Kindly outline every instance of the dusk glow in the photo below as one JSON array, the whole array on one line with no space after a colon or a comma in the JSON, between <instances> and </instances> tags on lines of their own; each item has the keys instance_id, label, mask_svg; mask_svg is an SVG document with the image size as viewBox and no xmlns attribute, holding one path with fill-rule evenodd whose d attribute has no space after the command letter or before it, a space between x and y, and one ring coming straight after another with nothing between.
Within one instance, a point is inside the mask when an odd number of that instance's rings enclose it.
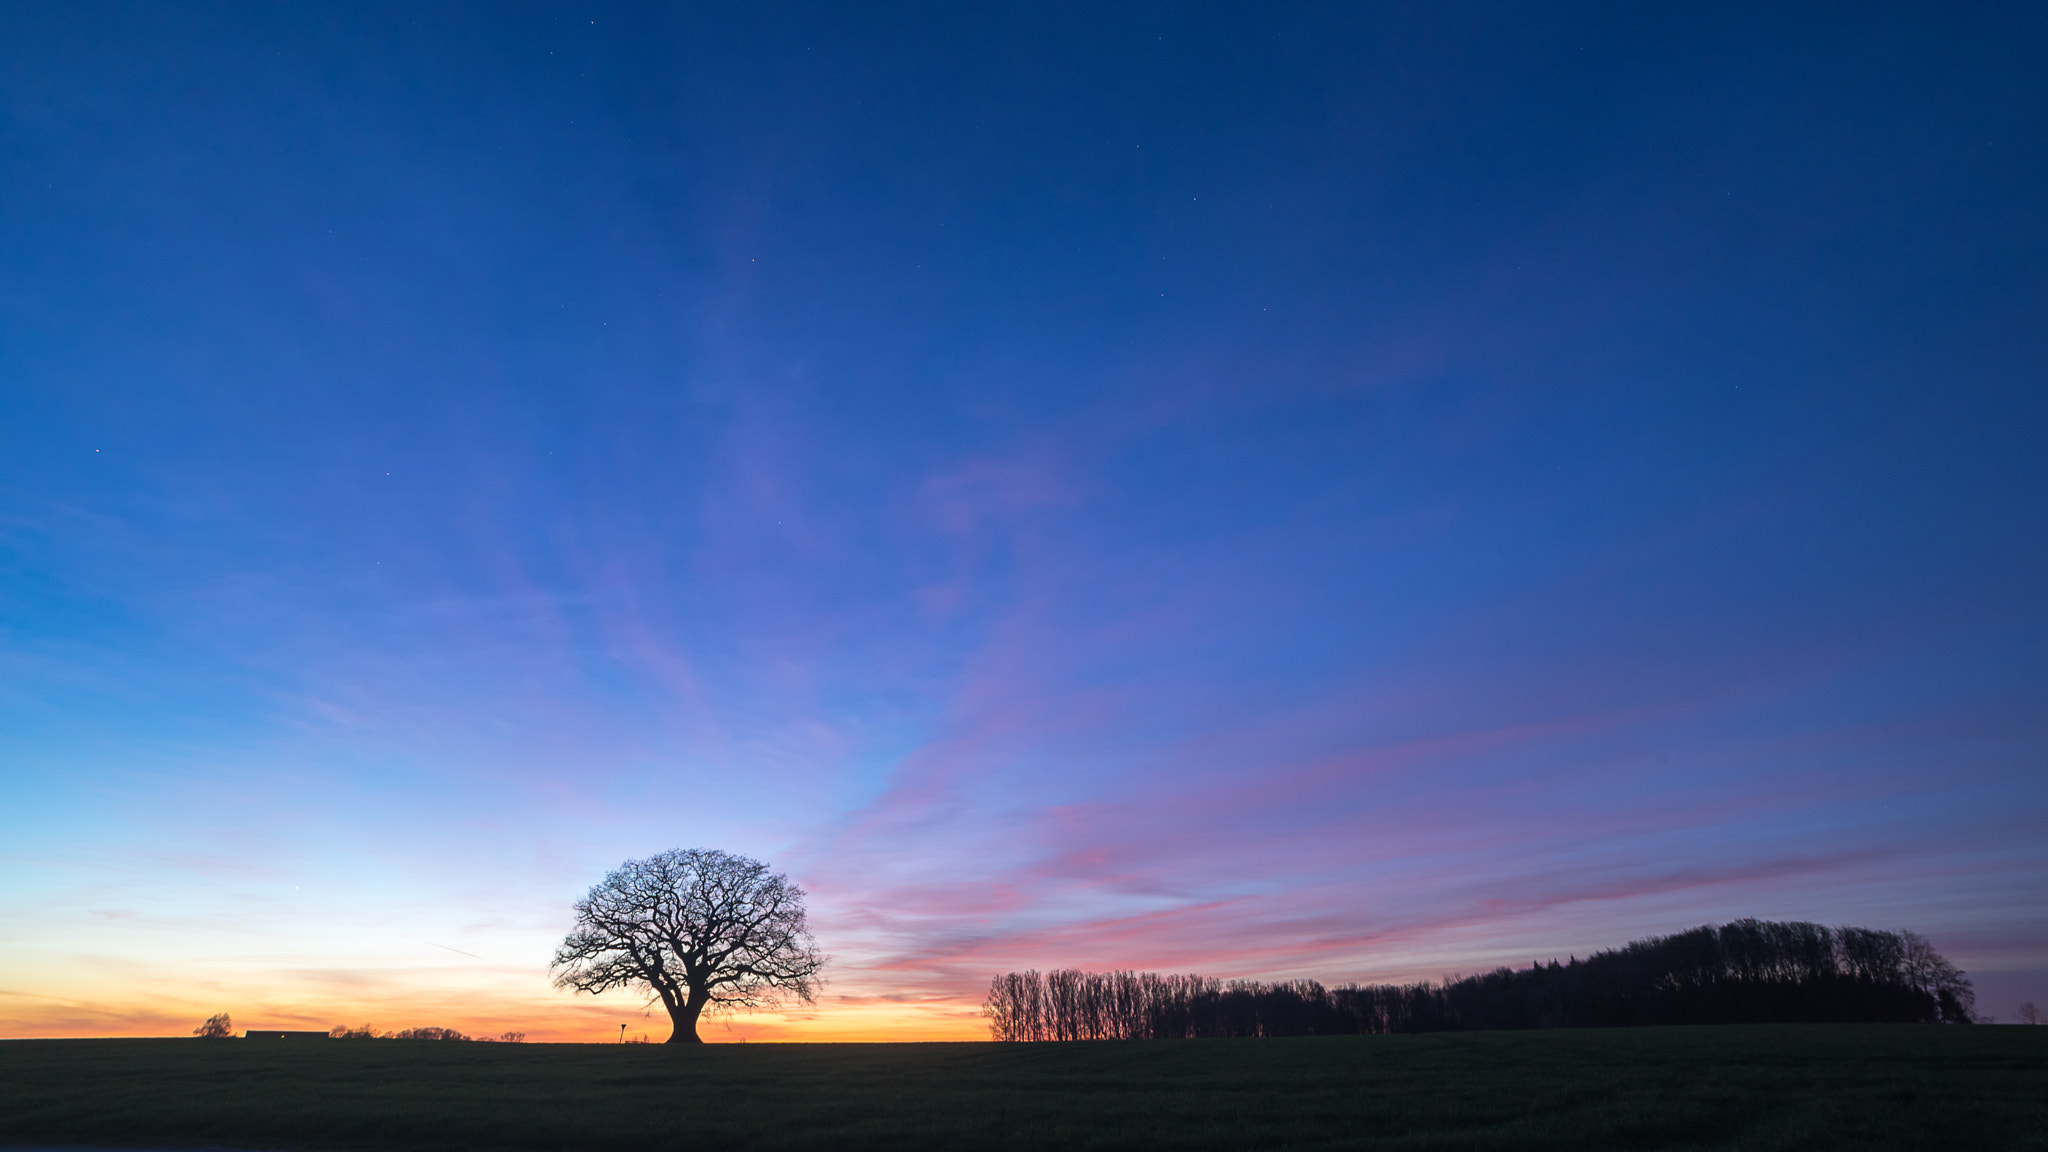
<instances>
[{"instance_id":1,"label":"dusk glow","mask_svg":"<svg viewBox=\"0 0 2048 1152\"><path fill-rule=\"evenodd\" d=\"M576 900L622 860L699 847L758 857L803 886L827 969L816 1007L708 1022L705 1039L980 1039L989 978L1023 968L1137 969L1263 979L1414 980L1569 955L1744 916L1920 931L1971 976L1986 1014L2048 999L2048 14L2018 4L1977 10L1309 5L146 6L10 5L0 69L0 1037L184 1034L223 1010L242 1028L416 1027L587 1041L668 1031L631 993L572 997L547 978Z\"/></svg>"}]
</instances>

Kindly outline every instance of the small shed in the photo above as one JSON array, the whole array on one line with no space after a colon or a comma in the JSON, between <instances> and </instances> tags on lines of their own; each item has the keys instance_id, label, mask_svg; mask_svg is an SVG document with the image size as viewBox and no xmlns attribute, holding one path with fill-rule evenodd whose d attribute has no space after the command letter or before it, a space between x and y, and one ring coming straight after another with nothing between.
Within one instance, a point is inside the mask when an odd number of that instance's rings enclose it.
<instances>
[{"instance_id":1,"label":"small shed","mask_svg":"<svg viewBox=\"0 0 2048 1152\"><path fill-rule=\"evenodd\" d=\"M322 1031L256 1030L252 1029L245 1032L245 1038L253 1040L325 1040L330 1038L330 1033Z\"/></svg>"}]
</instances>

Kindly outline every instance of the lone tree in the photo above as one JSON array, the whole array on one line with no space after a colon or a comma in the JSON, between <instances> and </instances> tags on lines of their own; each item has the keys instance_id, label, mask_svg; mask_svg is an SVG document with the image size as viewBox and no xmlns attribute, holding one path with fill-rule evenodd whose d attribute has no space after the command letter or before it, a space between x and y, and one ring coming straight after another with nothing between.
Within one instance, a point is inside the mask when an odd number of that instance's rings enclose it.
<instances>
[{"instance_id":1,"label":"lone tree","mask_svg":"<svg viewBox=\"0 0 2048 1152\"><path fill-rule=\"evenodd\" d=\"M758 861L714 850L678 850L624 863L575 904L576 924L555 954L551 968L556 986L596 994L617 987L638 988L666 1006L674 1027L668 1043L700 1043L695 1026L706 1009L721 1012L772 1005L786 994L812 1004L825 958L817 949L807 927L802 890Z\"/></svg>"}]
</instances>

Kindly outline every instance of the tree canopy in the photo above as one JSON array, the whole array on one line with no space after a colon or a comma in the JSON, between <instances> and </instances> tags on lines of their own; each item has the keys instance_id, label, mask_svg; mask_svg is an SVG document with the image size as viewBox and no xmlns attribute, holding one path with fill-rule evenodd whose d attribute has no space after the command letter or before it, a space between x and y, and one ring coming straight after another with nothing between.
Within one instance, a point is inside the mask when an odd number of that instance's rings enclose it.
<instances>
[{"instance_id":1,"label":"tree canopy","mask_svg":"<svg viewBox=\"0 0 2048 1152\"><path fill-rule=\"evenodd\" d=\"M827 959L816 947L807 925L803 890L759 861L715 850L675 850L622 864L575 904L575 925L555 954L551 967L557 987L596 994L615 988L639 989L664 1005L674 1023L670 1043L700 1043L696 1028L701 1015L767 1006L790 996L811 1004Z\"/></svg>"}]
</instances>

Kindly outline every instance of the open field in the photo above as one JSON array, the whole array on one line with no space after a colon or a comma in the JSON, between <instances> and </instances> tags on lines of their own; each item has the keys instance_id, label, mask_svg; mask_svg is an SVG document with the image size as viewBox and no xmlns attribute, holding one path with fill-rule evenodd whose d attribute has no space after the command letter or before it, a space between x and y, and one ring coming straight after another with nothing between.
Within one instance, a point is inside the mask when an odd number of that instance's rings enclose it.
<instances>
[{"instance_id":1,"label":"open field","mask_svg":"<svg viewBox=\"0 0 2048 1152\"><path fill-rule=\"evenodd\" d=\"M563 1149L986 1148L1785 1149L2048 1149L2048 1028L1805 1025L1480 1033L1221 1041L874 1045L566 1046L384 1041L276 1043L181 1040L0 1041L0 1145L65 1144L282 1149Z\"/></svg>"}]
</instances>

